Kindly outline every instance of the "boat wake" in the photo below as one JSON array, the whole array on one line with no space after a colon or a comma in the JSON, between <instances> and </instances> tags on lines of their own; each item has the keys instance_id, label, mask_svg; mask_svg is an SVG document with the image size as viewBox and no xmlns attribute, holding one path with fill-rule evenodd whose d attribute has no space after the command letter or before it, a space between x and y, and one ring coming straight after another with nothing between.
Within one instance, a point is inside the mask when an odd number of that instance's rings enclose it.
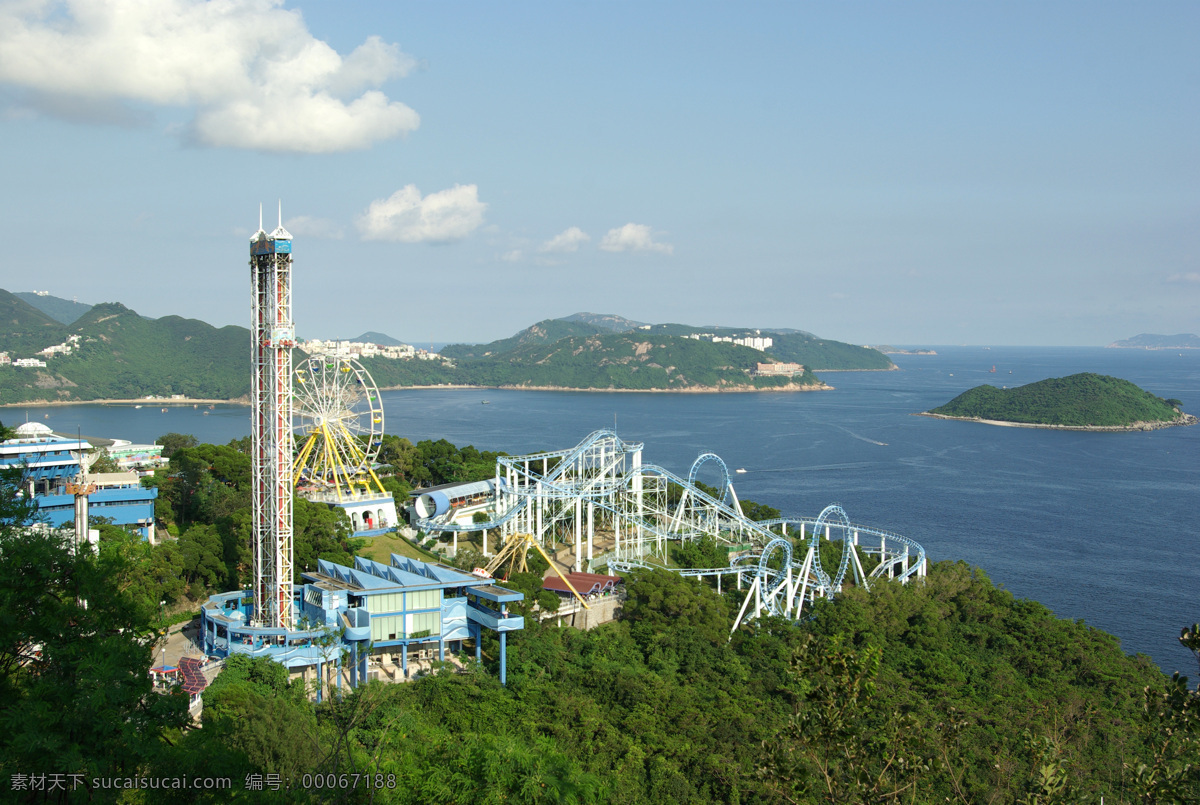
<instances>
[{"instance_id":1,"label":"boat wake","mask_svg":"<svg viewBox=\"0 0 1200 805\"><path fill-rule=\"evenodd\" d=\"M871 439L856 433L845 427L838 425L833 426L844 432L853 438L862 441L879 446L888 446L888 444L884 442Z\"/></svg>"}]
</instances>

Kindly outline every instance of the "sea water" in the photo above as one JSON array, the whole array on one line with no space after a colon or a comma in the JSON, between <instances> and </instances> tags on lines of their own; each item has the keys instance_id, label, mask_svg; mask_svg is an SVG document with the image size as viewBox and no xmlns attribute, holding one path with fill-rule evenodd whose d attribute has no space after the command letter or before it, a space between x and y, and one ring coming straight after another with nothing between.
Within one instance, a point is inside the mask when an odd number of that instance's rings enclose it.
<instances>
[{"instance_id":1,"label":"sea water","mask_svg":"<svg viewBox=\"0 0 1200 805\"><path fill-rule=\"evenodd\" d=\"M573 446L594 430L613 427L624 440L645 443L644 459L684 476L699 453L715 452L728 463L739 497L775 506L785 514L814 516L830 503L840 503L854 522L898 533L922 542L932 560L963 560L983 568L993 580L1019 596L1037 599L1061 616L1081 620L1119 636L1126 652L1146 652L1166 671L1191 670L1192 656L1177 644L1179 629L1200 619L1200 426L1131 433L1091 433L1002 427L913 416L984 382L1007 387L1087 371L1122 377L1162 397L1183 399L1184 410L1200 413L1200 351L1154 351L1089 348L937 347L937 355L893 355L900 371L823 373L834 391L802 393L661 394L426 389L383 392L386 431L417 441L444 438L460 446L519 453ZM10 426L34 418L61 432L149 441L170 431L195 434L202 441L221 443L249 434L248 409L240 406L133 406L95 405L3 409L0 419ZM715 463L703 466L699 479L715 484L720 480Z\"/></svg>"}]
</instances>

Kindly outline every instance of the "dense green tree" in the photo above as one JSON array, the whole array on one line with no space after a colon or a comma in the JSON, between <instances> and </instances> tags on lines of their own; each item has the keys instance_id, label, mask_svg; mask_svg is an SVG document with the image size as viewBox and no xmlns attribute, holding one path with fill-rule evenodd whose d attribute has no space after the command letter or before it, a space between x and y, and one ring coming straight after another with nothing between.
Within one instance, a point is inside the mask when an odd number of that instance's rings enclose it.
<instances>
[{"instance_id":1,"label":"dense green tree","mask_svg":"<svg viewBox=\"0 0 1200 805\"><path fill-rule=\"evenodd\" d=\"M95 451L95 458L90 468L90 473L115 473L121 470L106 448L101 448Z\"/></svg>"},{"instance_id":2,"label":"dense green tree","mask_svg":"<svg viewBox=\"0 0 1200 805\"><path fill-rule=\"evenodd\" d=\"M228 570L224 557L224 547L222 538L217 527L213 525L194 523L179 536L177 548L182 560L183 578L191 587L191 598L200 599L209 591L224 587L228 577Z\"/></svg>"},{"instance_id":3,"label":"dense green tree","mask_svg":"<svg viewBox=\"0 0 1200 805\"><path fill-rule=\"evenodd\" d=\"M301 571L316 570L318 558L346 565L353 564L352 546L350 541L351 523L343 510L329 507L321 503L313 503L301 497L295 497L293 501L294 510L293 525L294 565L298 579Z\"/></svg>"},{"instance_id":4,"label":"dense green tree","mask_svg":"<svg viewBox=\"0 0 1200 805\"><path fill-rule=\"evenodd\" d=\"M1051 378L1011 389L999 389L990 385L982 385L969 390L942 406L932 409L930 413L950 416L1025 423L1077 426L1126 426L1139 422L1173 422L1180 418L1171 401L1166 401L1123 379L1092 373L1080 373L1062 378Z\"/></svg>"},{"instance_id":5,"label":"dense green tree","mask_svg":"<svg viewBox=\"0 0 1200 805\"><path fill-rule=\"evenodd\" d=\"M126 568L128 572L112 582L141 607L157 612L161 601L171 605L185 598L189 581L185 569L185 557L174 541L167 540L153 546L139 534L114 525L101 523L95 525L99 533L99 553L111 563Z\"/></svg>"},{"instance_id":6,"label":"dense green tree","mask_svg":"<svg viewBox=\"0 0 1200 805\"><path fill-rule=\"evenodd\" d=\"M317 767L320 755L320 745L315 713L304 686L299 680L289 681L287 668L265 657L252 658L242 654L233 654L226 661L224 670L204 692L204 746L220 743L227 749L243 754L249 769L283 775L285 779L300 780L300 775Z\"/></svg>"},{"instance_id":7,"label":"dense green tree","mask_svg":"<svg viewBox=\"0 0 1200 805\"><path fill-rule=\"evenodd\" d=\"M198 441L194 435L171 432L159 437L155 442L163 447L161 454L164 458L170 459L178 450L197 446Z\"/></svg>"},{"instance_id":8,"label":"dense green tree","mask_svg":"<svg viewBox=\"0 0 1200 805\"><path fill-rule=\"evenodd\" d=\"M21 479L15 472L0 473L0 633L0 773L7 783L15 773L82 773L89 776L133 773L163 750L162 737L166 729L183 725L187 706L183 696L154 694L149 676L156 634L151 627L157 611L131 591L135 569L126 552L103 550L97 555L86 546L76 548L61 533L30 528L31 506L16 494Z\"/></svg>"},{"instance_id":9,"label":"dense green tree","mask_svg":"<svg viewBox=\"0 0 1200 805\"><path fill-rule=\"evenodd\" d=\"M728 551L725 547L718 544L714 538L706 535L694 540L690 540L681 544L676 550L674 556L675 561L683 568L710 568L725 567L729 566Z\"/></svg>"}]
</instances>

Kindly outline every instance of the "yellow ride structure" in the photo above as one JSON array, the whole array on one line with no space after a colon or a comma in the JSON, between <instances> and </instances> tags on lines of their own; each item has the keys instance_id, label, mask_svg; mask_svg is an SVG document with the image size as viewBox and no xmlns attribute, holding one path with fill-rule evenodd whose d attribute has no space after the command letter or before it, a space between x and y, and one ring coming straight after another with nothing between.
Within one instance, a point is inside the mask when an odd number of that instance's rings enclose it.
<instances>
[{"instance_id":1,"label":"yellow ride structure","mask_svg":"<svg viewBox=\"0 0 1200 805\"><path fill-rule=\"evenodd\" d=\"M493 578L498 570L506 568L504 578L514 573L529 572L527 563L528 551L532 547L547 561L550 567L564 583L585 609L590 609L584 599L558 567L554 560L548 555L532 534L526 533L517 533L509 536L485 569L476 569L476 573L487 578Z\"/></svg>"},{"instance_id":2,"label":"yellow ride structure","mask_svg":"<svg viewBox=\"0 0 1200 805\"><path fill-rule=\"evenodd\" d=\"M369 372L353 359L328 356L315 356L300 364L294 374L295 408L294 433L297 449L294 466L294 482L297 488L331 492L340 500L386 493L372 468L382 442L383 412L379 392Z\"/></svg>"}]
</instances>

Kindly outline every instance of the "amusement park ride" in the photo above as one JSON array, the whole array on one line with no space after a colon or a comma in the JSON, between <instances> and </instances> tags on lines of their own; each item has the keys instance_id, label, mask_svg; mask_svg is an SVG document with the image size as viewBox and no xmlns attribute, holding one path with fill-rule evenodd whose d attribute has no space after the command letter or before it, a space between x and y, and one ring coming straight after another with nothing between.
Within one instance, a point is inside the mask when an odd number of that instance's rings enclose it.
<instances>
[{"instance_id":1,"label":"amusement park ride","mask_svg":"<svg viewBox=\"0 0 1200 805\"><path fill-rule=\"evenodd\" d=\"M256 625L287 629L293 627L293 548L292 417L293 401L291 385L292 349L296 345L291 306L292 237L282 225L280 206L279 226L268 235L262 227L261 208L259 229L251 240L252 316L251 456L252 466L252 552L254 609Z\"/></svg>"},{"instance_id":2,"label":"amusement park ride","mask_svg":"<svg viewBox=\"0 0 1200 805\"><path fill-rule=\"evenodd\" d=\"M382 443L384 417L379 392L369 372L357 361L342 357L316 355L303 362L295 372L294 385L296 404L294 433L298 445L292 479L298 493L308 499L343 509L351 521L356 536L368 536L385 532L397 522L394 499L383 487L372 467Z\"/></svg>"},{"instance_id":3,"label":"amusement park ride","mask_svg":"<svg viewBox=\"0 0 1200 805\"><path fill-rule=\"evenodd\" d=\"M536 548L558 570L544 547L573 542L574 571L606 567L612 572L670 564L670 545L709 538L728 549L729 563L721 567L675 570L686 576L716 576L718 588L728 575L747 593L734 626L763 615L797 618L816 598L836 596L848 583L866 588L882 577L905 582L926 575L926 551L915 541L891 532L853 524L839 505L828 506L815 518L791 517L755 522L744 515L725 463L713 453L701 454L685 479L642 460L642 444L624 441L612 430L597 430L573 448L498 459L493 480L433 489L416 500L414 526L428 533L481 531L486 556L488 530L497 529L503 544L488 570L493 572L505 562L523 563L529 548ZM278 637L288 644L293 626L292 491L346 510L358 534L382 534L397 522L394 502L372 469L383 436L383 411L376 386L367 371L355 361L336 356L312 356L293 373L294 329L291 314L291 235L280 225L269 235L260 226L251 243L253 306L252 460L253 470L253 626L288 631ZM711 463L722 474L714 489L698 483L698 472ZM839 555L836 569L823 563L822 544L840 542L840 550L826 545L825 556Z\"/></svg>"},{"instance_id":4,"label":"amusement park ride","mask_svg":"<svg viewBox=\"0 0 1200 805\"><path fill-rule=\"evenodd\" d=\"M729 564L722 567L674 570L684 576L716 576L719 590L723 578L731 576L747 594L734 626L763 615L797 618L817 598L834 596L849 584L865 587L884 577L904 582L926 575L926 551L916 542L901 535L852 523L841 506L829 505L816 517L788 517L764 521L749 520L743 513L726 464L712 452L699 456L686 479L642 460L643 445L622 441L614 431L599 429L573 448L521 456L501 456L497 461L496 477L485 485L491 491L486 522L455 520L454 489L442 489L440 494L451 501L449 506L417 508L416 527L430 533L482 531L486 535L488 529L499 529L507 553L517 535L519 546L573 543L574 571L607 567L610 572L624 573L636 567L669 566L669 545L709 537L729 550ZM722 473L716 498L698 484L698 471L711 463ZM824 554L838 556L836 568L822 563L822 542L841 543ZM473 495L479 483L463 486Z\"/></svg>"}]
</instances>

